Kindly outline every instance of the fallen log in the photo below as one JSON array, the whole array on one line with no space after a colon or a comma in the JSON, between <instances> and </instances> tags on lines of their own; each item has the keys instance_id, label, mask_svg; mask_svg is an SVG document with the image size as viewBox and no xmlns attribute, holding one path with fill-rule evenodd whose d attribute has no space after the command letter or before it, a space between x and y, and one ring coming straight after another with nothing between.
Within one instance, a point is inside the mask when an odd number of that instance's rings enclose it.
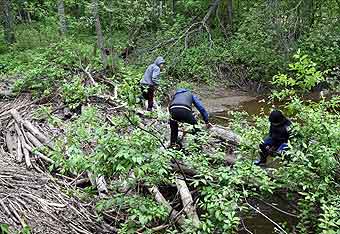
<instances>
[{"instance_id":1,"label":"fallen log","mask_svg":"<svg viewBox=\"0 0 340 234\"><path fill-rule=\"evenodd\" d=\"M34 135L29 132L26 133L27 138L34 146L38 148L42 148L43 146L43 145Z\"/></svg>"},{"instance_id":2,"label":"fallen log","mask_svg":"<svg viewBox=\"0 0 340 234\"><path fill-rule=\"evenodd\" d=\"M14 216L19 221L22 226L23 227L27 226L26 225L24 221L20 216L14 207L14 205L10 202L12 201L8 200L8 206Z\"/></svg>"},{"instance_id":3,"label":"fallen log","mask_svg":"<svg viewBox=\"0 0 340 234\"><path fill-rule=\"evenodd\" d=\"M18 137L18 141L17 150L18 151L17 160L18 163L21 163L24 155L24 149L23 145L25 144L25 140L20 128L19 127L17 123L16 122L15 127Z\"/></svg>"},{"instance_id":4,"label":"fallen log","mask_svg":"<svg viewBox=\"0 0 340 234\"><path fill-rule=\"evenodd\" d=\"M84 71L82 72L85 72L89 79L92 85L96 85L97 84L93 78L90 72L89 71L89 67L88 65L85 69L81 69Z\"/></svg>"},{"instance_id":5,"label":"fallen log","mask_svg":"<svg viewBox=\"0 0 340 234\"><path fill-rule=\"evenodd\" d=\"M26 133L27 133L24 128L25 127L21 126L21 131L24 137L25 141L25 143L31 147L32 148L34 148L34 145L29 141Z\"/></svg>"},{"instance_id":6,"label":"fallen log","mask_svg":"<svg viewBox=\"0 0 340 234\"><path fill-rule=\"evenodd\" d=\"M223 140L231 144L238 145L240 144L240 137L231 130L227 128L220 126L216 125L209 129L209 131L212 136Z\"/></svg>"},{"instance_id":7,"label":"fallen log","mask_svg":"<svg viewBox=\"0 0 340 234\"><path fill-rule=\"evenodd\" d=\"M179 214L179 212L172 208L168 201L167 201L156 186L151 186L153 187L148 187L148 191L153 195L156 201L166 207L170 215L170 217L173 221L179 223L177 224L183 225L185 221L185 220L183 216Z\"/></svg>"},{"instance_id":8,"label":"fallen log","mask_svg":"<svg viewBox=\"0 0 340 234\"><path fill-rule=\"evenodd\" d=\"M151 195L152 194L157 202L167 208L170 218L175 222L181 225L184 225L185 219L181 213L172 208L170 204L164 197L157 187L158 186L153 186L151 187L147 187L147 188ZM123 189L124 190L127 192L130 190L130 185L126 184ZM135 178L134 172L132 170L129 174L129 178Z\"/></svg>"},{"instance_id":9,"label":"fallen log","mask_svg":"<svg viewBox=\"0 0 340 234\"><path fill-rule=\"evenodd\" d=\"M184 209L185 212L188 218L191 219L194 226L199 226L200 222L199 218L197 214L195 206L190 192L184 180L177 178L176 179L176 183L178 190L180 194Z\"/></svg>"},{"instance_id":10,"label":"fallen log","mask_svg":"<svg viewBox=\"0 0 340 234\"><path fill-rule=\"evenodd\" d=\"M25 158L26 165L29 167L29 165L31 165L30 161L28 158L30 153L49 163L53 163L53 160L47 157L41 153L36 151L35 153L33 149L26 141L26 140L22 131L19 127L17 123L16 122L15 127L16 131L19 137L18 136L18 140L20 141L20 147ZM20 162L22 161L22 156L21 154L21 158L17 157L17 161ZM18 149L19 147L19 143L18 141ZM28 162L28 166L27 164Z\"/></svg>"}]
</instances>

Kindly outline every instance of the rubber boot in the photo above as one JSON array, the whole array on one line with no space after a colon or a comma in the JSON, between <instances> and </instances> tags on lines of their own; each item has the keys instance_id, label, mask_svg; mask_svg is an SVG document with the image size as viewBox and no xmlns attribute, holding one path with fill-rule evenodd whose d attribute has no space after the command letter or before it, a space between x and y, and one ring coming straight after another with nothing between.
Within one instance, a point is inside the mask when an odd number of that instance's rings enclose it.
<instances>
[{"instance_id":1,"label":"rubber boot","mask_svg":"<svg viewBox=\"0 0 340 234\"><path fill-rule=\"evenodd\" d=\"M174 143L170 143L170 146L168 148L174 149L177 150L181 150L183 147L183 145L180 139L176 139L178 140Z\"/></svg>"},{"instance_id":2,"label":"rubber boot","mask_svg":"<svg viewBox=\"0 0 340 234\"><path fill-rule=\"evenodd\" d=\"M173 143L175 144L170 144L169 148L168 146L169 149L180 150L182 149L182 144L181 143L177 144L179 143Z\"/></svg>"},{"instance_id":3,"label":"rubber boot","mask_svg":"<svg viewBox=\"0 0 340 234\"><path fill-rule=\"evenodd\" d=\"M254 163L256 165L265 164L267 161L267 155L266 155L262 152L260 152L260 159L255 160Z\"/></svg>"}]
</instances>

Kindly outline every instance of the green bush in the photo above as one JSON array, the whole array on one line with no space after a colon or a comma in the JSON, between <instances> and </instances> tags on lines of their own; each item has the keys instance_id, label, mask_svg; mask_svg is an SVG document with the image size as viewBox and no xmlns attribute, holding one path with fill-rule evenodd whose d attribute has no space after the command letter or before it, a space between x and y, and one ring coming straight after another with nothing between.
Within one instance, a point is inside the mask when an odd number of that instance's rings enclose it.
<instances>
[{"instance_id":1,"label":"green bush","mask_svg":"<svg viewBox=\"0 0 340 234\"><path fill-rule=\"evenodd\" d=\"M80 65L85 66L90 63L93 68L100 67L100 58L92 56L93 49L93 45L79 43L75 38L70 37L51 44L47 47L36 47L32 49L26 49L22 51L16 51L14 46L9 52L0 56L0 60L3 67L2 72L8 75L18 77L18 78L13 88L15 92L30 91L37 96L48 95L59 87L64 79L69 80L73 78L73 69L79 69Z\"/></svg>"},{"instance_id":2,"label":"green bush","mask_svg":"<svg viewBox=\"0 0 340 234\"><path fill-rule=\"evenodd\" d=\"M276 87L281 88L281 91L273 91L273 97L283 100L282 99L293 96L299 91L305 92L310 91L320 82L324 80L324 74L328 71L322 72L317 70L317 64L312 61L308 55L302 54L299 49L296 54L293 56L296 61L295 63L289 65L289 69L292 73L292 77L285 74L274 75L273 79L272 84L276 85Z\"/></svg>"},{"instance_id":3,"label":"green bush","mask_svg":"<svg viewBox=\"0 0 340 234\"><path fill-rule=\"evenodd\" d=\"M309 34L302 38L299 46L304 52L312 56L314 61L319 65L321 69L328 69L333 67L339 64L340 58L339 48L340 40L340 33L339 20L335 18L335 19L324 18Z\"/></svg>"},{"instance_id":4,"label":"green bush","mask_svg":"<svg viewBox=\"0 0 340 234\"><path fill-rule=\"evenodd\" d=\"M118 210L121 212L128 212L128 218L122 225L120 229L120 233L135 233L138 228L143 227L144 231L143 233L147 232L148 228L147 227L148 224L157 223L161 222L167 218L168 214L167 208L155 202L152 198L135 195L133 196L126 196L122 194L119 194L110 199L97 202L97 210L101 212L107 210L111 209Z\"/></svg>"}]
</instances>

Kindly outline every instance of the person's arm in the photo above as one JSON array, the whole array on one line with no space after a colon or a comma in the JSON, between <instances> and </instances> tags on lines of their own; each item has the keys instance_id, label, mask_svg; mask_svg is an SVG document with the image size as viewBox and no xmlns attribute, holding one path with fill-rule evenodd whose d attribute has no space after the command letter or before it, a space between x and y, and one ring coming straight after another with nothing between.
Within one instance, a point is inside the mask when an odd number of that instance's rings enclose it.
<instances>
[{"instance_id":1,"label":"person's arm","mask_svg":"<svg viewBox=\"0 0 340 234\"><path fill-rule=\"evenodd\" d=\"M193 95L193 103L194 105L198 110L202 116L203 119L206 124L209 124L209 117L208 113L205 109L202 103L197 96Z\"/></svg>"},{"instance_id":2,"label":"person's arm","mask_svg":"<svg viewBox=\"0 0 340 234\"><path fill-rule=\"evenodd\" d=\"M156 66L153 71L152 73L152 77L151 77L153 82L155 85L159 85L160 79L160 68L157 66Z\"/></svg>"}]
</instances>

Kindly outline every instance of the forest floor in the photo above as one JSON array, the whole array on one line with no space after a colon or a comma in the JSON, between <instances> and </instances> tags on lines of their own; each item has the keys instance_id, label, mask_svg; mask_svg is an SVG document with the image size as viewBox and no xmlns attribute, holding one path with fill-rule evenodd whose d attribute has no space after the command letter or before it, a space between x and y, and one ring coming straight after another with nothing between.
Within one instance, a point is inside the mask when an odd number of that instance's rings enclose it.
<instances>
[{"instance_id":1,"label":"forest floor","mask_svg":"<svg viewBox=\"0 0 340 234\"><path fill-rule=\"evenodd\" d=\"M91 185L89 180L90 176L76 175L72 178L60 174L50 173L48 168L51 162L44 152L36 153L34 150L37 137L43 143L45 137L50 139L43 144L50 145L56 137L63 133L64 129L51 126L45 120L37 119L35 115L38 109L45 106L51 106L54 114L65 120L65 108L58 98L54 97L39 99L34 101L29 94L24 94L17 97L4 97L0 104L0 192L0 223L8 224L11 231L18 230L28 227L36 233L114 233L116 230L103 222L101 222L95 208L96 199L100 199L100 195L90 201L78 198L74 193L76 188ZM166 143L169 133L167 121L158 121L150 117L143 117L144 112L140 110L139 114L144 118L142 128L156 127L159 132L163 132L163 139ZM112 108L113 103L108 104L105 100L98 100L102 102L92 104L103 111L103 115L109 117L116 113L115 108L120 105L118 101L117 106ZM222 107L213 106L208 104L208 109L212 111ZM233 162L234 158L228 153L225 160ZM230 136L223 130L216 135L227 134L226 138L235 136ZM6 93L8 85L6 83L2 91ZM36 132L44 134L41 138ZM66 118L65 123L73 120ZM221 90L217 95L223 95ZM16 113L20 118L15 117Z\"/></svg>"}]
</instances>

